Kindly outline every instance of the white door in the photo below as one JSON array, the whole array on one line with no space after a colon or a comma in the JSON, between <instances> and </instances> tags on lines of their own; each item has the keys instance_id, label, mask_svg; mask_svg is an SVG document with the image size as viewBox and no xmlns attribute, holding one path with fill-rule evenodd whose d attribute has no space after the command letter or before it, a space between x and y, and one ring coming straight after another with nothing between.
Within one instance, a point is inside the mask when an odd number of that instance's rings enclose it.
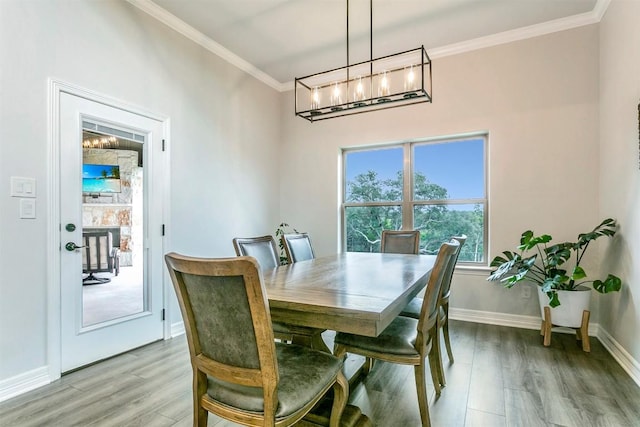
<instances>
[{"instance_id":1,"label":"white door","mask_svg":"<svg viewBox=\"0 0 640 427\"><path fill-rule=\"evenodd\" d=\"M61 342L61 371L65 372L163 338L163 175L162 158L163 122L78 96L62 92L60 96L60 202Z\"/></svg>"}]
</instances>

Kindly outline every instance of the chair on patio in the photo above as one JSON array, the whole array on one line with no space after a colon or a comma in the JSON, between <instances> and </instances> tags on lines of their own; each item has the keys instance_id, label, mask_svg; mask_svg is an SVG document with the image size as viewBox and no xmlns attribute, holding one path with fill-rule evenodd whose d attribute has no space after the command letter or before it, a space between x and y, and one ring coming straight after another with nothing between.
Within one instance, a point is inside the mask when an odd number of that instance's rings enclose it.
<instances>
[{"instance_id":1,"label":"chair on patio","mask_svg":"<svg viewBox=\"0 0 640 427\"><path fill-rule=\"evenodd\" d=\"M83 279L83 284L88 284L107 283L111 281L111 278L98 277L94 274L104 272L119 274L119 249L114 247L112 233L107 230L96 230L92 231L83 231L82 264L83 272L89 275Z\"/></svg>"},{"instance_id":2,"label":"chair on patio","mask_svg":"<svg viewBox=\"0 0 640 427\"><path fill-rule=\"evenodd\" d=\"M170 252L165 258L176 293L184 321L193 372L193 400L194 426L206 427L209 412L236 423L249 426L289 426L299 421L322 399L329 390L333 389L333 402L329 426L338 427L345 406L348 393L348 383L342 372L343 360L330 354L300 346L275 342L269 309L260 267L254 258L246 257L215 259L193 258Z\"/></svg>"}]
</instances>

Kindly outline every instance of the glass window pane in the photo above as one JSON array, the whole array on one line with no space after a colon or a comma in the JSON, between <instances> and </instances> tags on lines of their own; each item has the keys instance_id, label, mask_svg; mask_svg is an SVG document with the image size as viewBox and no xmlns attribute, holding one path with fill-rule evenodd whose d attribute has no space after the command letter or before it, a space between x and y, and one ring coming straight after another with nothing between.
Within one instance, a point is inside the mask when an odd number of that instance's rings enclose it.
<instances>
[{"instance_id":1,"label":"glass window pane","mask_svg":"<svg viewBox=\"0 0 640 427\"><path fill-rule=\"evenodd\" d=\"M382 230L387 229L397 230L401 228L402 224L402 214L400 206L369 206L365 207L345 207L346 231L346 252L380 252L380 242Z\"/></svg>"},{"instance_id":2,"label":"glass window pane","mask_svg":"<svg viewBox=\"0 0 640 427\"><path fill-rule=\"evenodd\" d=\"M476 139L416 145L414 149L414 200L433 200L483 198L485 193L484 176L484 138L476 138Z\"/></svg>"},{"instance_id":3,"label":"glass window pane","mask_svg":"<svg viewBox=\"0 0 640 427\"><path fill-rule=\"evenodd\" d=\"M402 201L403 157L403 150L400 146L394 148L347 152L345 156L345 169L346 187L345 202L353 202L396 201Z\"/></svg>"},{"instance_id":4,"label":"glass window pane","mask_svg":"<svg viewBox=\"0 0 640 427\"><path fill-rule=\"evenodd\" d=\"M469 204L459 205L422 205L414 207L414 228L421 230L421 240L420 249L423 254L435 254L443 242L447 241L453 236L464 234L468 236L459 256L459 262L483 262L485 257L484 250L484 206L480 204Z\"/></svg>"}]
</instances>

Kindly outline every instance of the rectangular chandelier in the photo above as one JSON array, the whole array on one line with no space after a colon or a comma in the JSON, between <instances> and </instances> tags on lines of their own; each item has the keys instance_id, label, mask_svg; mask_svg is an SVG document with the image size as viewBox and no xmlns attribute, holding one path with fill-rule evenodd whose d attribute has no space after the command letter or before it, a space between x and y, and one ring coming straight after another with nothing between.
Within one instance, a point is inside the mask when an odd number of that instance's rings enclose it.
<instances>
[{"instance_id":1,"label":"rectangular chandelier","mask_svg":"<svg viewBox=\"0 0 640 427\"><path fill-rule=\"evenodd\" d=\"M295 114L312 122L337 117L419 103L432 102L432 89L431 62L425 48L421 47L414 49L295 79Z\"/></svg>"},{"instance_id":2,"label":"rectangular chandelier","mask_svg":"<svg viewBox=\"0 0 640 427\"><path fill-rule=\"evenodd\" d=\"M402 52L373 59L373 0L369 0L369 60L354 64L350 64L349 47L349 0L346 0L347 10L347 65L343 67L295 79L294 97L296 115L311 122L396 107L424 102L432 102L431 91L431 60L423 46Z\"/></svg>"},{"instance_id":3,"label":"rectangular chandelier","mask_svg":"<svg viewBox=\"0 0 640 427\"><path fill-rule=\"evenodd\" d=\"M295 114L311 122L349 115L419 103L432 102L432 84L431 61L423 45L418 48L373 59L373 1L369 0L370 14L369 42L370 60L350 65L349 42L349 0L346 0L346 66L295 79L294 97L295 101Z\"/></svg>"}]
</instances>

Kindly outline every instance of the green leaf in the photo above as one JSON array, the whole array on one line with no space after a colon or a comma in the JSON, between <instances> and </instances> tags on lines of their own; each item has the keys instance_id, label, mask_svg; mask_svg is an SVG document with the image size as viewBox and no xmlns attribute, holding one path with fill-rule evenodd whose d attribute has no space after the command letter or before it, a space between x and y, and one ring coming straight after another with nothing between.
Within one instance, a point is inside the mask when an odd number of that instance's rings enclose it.
<instances>
[{"instance_id":1,"label":"green leaf","mask_svg":"<svg viewBox=\"0 0 640 427\"><path fill-rule=\"evenodd\" d=\"M584 278L587 276L586 273L582 267L578 266L576 266L571 276L571 280L579 280Z\"/></svg>"},{"instance_id":2,"label":"green leaf","mask_svg":"<svg viewBox=\"0 0 640 427\"><path fill-rule=\"evenodd\" d=\"M552 291L547 291L545 292L549 299L549 306L553 308L558 306L560 305L560 301L559 301L557 292L554 290L550 290Z\"/></svg>"},{"instance_id":3,"label":"green leaf","mask_svg":"<svg viewBox=\"0 0 640 427\"><path fill-rule=\"evenodd\" d=\"M552 240L552 237L549 235L545 235L534 237L532 231L527 231L522 234L521 243L518 249L523 251L532 249L539 244L545 244Z\"/></svg>"},{"instance_id":4,"label":"green leaf","mask_svg":"<svg viewBox=\"0 0 640 427\"><path fill-rule=\"evenodd\" d=\"M621 288L621 279L616 276L609 274L604 282L600 280L594 280L593 285L594 289L600 293L607 293L615 291L619 291Z\"/></svg>"}]
</instances>

